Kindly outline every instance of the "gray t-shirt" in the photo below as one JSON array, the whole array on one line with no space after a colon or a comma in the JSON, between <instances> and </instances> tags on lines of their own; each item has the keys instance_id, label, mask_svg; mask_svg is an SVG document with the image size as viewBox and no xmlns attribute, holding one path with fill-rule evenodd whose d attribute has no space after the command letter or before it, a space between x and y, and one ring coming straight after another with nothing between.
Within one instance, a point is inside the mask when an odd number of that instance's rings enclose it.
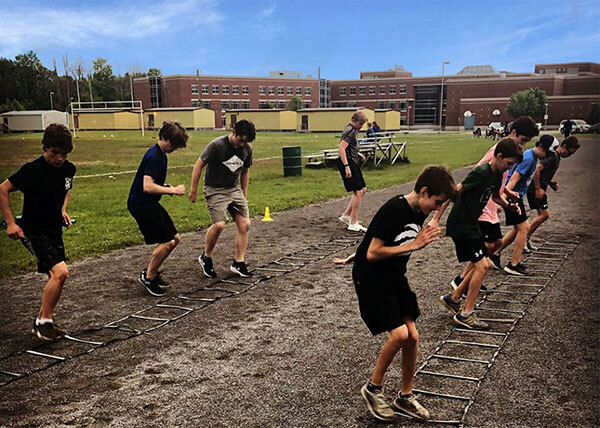
<instances>
[{"instance_id":1,"label":"gray t-shirt","mask_svg":"<svg viewBox=\"0 0 600 428\"><path fill-rule=\"evenodd\" d=\"M358 142L357 138L358 134L358 130L351 125L353 124L349 124L343 129L341 139L348 143L346 150L346 155L348 160L350 160L359 166L358 146Z\"/></svg>"},{"instance_id":2,"label":"gray t-shirt","mask_svg":"<svg viewBox=\"0 0 600 428\"><path fill-rule=\"evenodd\" d=\"M205 185L218 188L232 188L238 186L238 178L244 168L249 168L252 164L252 146L248 143L244 146L236 148L229 142L227 134L212 140L206 147L201 155L202 160L206 163Z\"/></svg>"}]
</instances>

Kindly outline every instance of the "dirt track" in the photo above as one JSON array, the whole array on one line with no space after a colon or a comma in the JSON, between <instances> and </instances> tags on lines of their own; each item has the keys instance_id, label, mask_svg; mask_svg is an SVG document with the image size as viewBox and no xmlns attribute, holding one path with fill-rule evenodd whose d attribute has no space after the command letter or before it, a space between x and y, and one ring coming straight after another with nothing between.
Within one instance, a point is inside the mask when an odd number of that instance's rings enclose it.
<instances>
[{"instance_id":1,"label":"dirt track","mask_svg":"<svg viewBox=\"0 0 600 428\"><path fill-rule=\"evenodd\" d=\"M117 343L0 388L0 426L191 426L230 427L305 426L358 427L378 425L364 408L358 391L369 375L384 336L371 337L359 316L349 267L334 266L328 258L285 276L262 283L244 295L220 301L151 333ZM466 420L466 426L490 427L600 426L599 403L599 243L599 139L587 138L574 158L564 160L557 176L561 189L548 195L552 217L539 231L538 242L552 233L581 236L580 244L515 329L486 379ZM136 247L71 265L71 275L55 316L60 324L72 331L105 324L148 306L153 300L134 279L146 261L151 247ZM253 267L315 242L347 234L337 219L348 199L344 199L275 214L273 224L254 221L247 260ZM421 337L419 363L434 350L452 327L449 315L439 306L438 297L447 291L450 279L459 271L450 239L446 238L412 255L408 278L419 299L422 315L417 324ZM13 351L28 349L37 343L29 334L30 323L38 305L42 277L30 274L0 281L0 357ZM195 260L201 250L203 234L184 234L182 244L165 264L165 276L173 285L173 293L208 284ZM392 196L410 190L410 184L367 194L361 218L370 219L380 205ZM224 274L231 260L233 229L228 227L219 241L215 258L217 273ZM384 384L389 398L400 385L399 358L392 366ZM485 283L499 283L503 275L494 271ZM402 419L391 426L420 426ZM463 169L454 174L459 181L469 169ZM428 407L434 417L439 409Z\"/></svg>"}]
</instances>

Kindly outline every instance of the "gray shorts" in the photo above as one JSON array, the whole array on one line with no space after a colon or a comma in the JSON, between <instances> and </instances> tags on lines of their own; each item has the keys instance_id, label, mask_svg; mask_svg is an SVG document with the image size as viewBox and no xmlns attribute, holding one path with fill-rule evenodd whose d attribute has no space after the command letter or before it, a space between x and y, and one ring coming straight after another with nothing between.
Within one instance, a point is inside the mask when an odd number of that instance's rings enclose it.
<instances>
[{"instance_id":1,"label":"gray shorts","mask_svg":"<svg viewBox=\"0 0 600 428\"><path fill-rule=\"evenodd\" d=\"M217 188L206 186L204 186L204 194L210 218L213 224L221 221L226 222L227 220L227 210L233 219L236 213L241 214L244 218L249 218L249 212L247 202L242 190L240 187L230 188Z\"/></svg>"}]
</instances>

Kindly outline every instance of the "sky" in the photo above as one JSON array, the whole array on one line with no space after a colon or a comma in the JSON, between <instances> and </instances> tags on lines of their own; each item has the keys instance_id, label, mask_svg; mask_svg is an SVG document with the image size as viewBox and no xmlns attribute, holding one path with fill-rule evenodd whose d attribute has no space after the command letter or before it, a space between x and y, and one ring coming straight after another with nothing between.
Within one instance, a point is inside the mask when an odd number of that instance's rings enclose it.
<instances>
[{"instance_id":1,"label":"sky","mask_svg":"<svg viewBox=\"0 0 600 428\"><path fill-rule=\"evenodd\" d=\"M52 1L0 0L0 57L11 58L32 49L49 69L56 59L58 73L63 75L63 58L66 54L70 61L82 60L90 69L93 59L106 57L115 74L159 68L163 75L200 73L210 75L267 76L270 70L293 70L316 77L320 66L322 78L338 80L359 78L360 71L387 70L399 64L416 76L436 76L441 74L442 62L448 61L444 74L455 74L467 65L491 65L498 70L532 73L536 63L600 61L600 0L415 1L341 0L204 0L92 1L82 0Z\"/></svg>"}]
</instances>

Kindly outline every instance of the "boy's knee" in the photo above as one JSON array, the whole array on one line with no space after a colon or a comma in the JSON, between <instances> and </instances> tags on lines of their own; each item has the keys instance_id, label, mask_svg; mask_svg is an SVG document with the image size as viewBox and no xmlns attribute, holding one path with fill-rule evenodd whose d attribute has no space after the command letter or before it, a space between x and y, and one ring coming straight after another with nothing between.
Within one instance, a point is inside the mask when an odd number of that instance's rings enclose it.
<instances>
[{"instance_id":1,"label":"boy's knee","mask_svg":"<svg viewBox=\"0 0 600 428\"><path fill-rule=\"evenodd\" d=\"M175 247L180 243L181 239L180 235L178 234L176 234L173 238L172 243L173 241L173 247Z\"/></svg>"},{"instance_id":2,"label":"boy's knee","mask_svg":"<svg viewBox=\"0 0 600 428\"><path fill-rule=\"evenodd\" d=\"M222 232L225 227L225 222L223 221L219 221L215 223L213 223L212 228L217 232Z\"/></svg>"},{"instance_id":3,"label":"boy's knee","mask_svg":"<svg viewBox=\"0 0 600 428\"><path fill-rule=\"evenodd\" d=\"M63 282L67 279L69 275L69 271L68 268L65 263L60 263L52 268L50 271L50 276L54 279L58 280L59 282Z\"/></svg>"},{"instance_id":4,"label":"boy's knee","mask_svg":"<svg viewBox=\"0 0 600 428\"><path fill-rule=\"evenodd\" d=\"M406 342L409 336L409 334L408 330L405 326L394 329L390 333L390 338L396 345L400 345Z\"/></svg>"},{"instance_id":5,"label":"boy's knee","mask_svg":"<svg viewBox=\"0 0 600 428\"><path fill-rule=\"evenodd\" d=\"M517 233L521 233L528 232L530 228L530 225L528 221L524 221L526 222L520 223L517 227Z\"/></svg>"},{"instance_id":6,"label":"boy's knee","mask_svg":"<svg viewBox=\"0 0 600 428\"><path fill-rule=\"evenodd\" d=\"M485 273L489 270L491 263L488 258L484 258L474 264L474 269L477 271L481 273Z\"/></svg>"},{"instance_id":7,"label":"boy's knee","mask_svg":"<svg viewBox=\"0 0 600 428\"><path fill-rule=\"evenodd\" d=\"M242 217L238 223L238 228L240 231L241 232L245 233L249 231L250 229L251 224L251 220L249 218L243 217Z\"/></svg>"},{"instance_id":8,"label":"boy's knee","mask_svg":"<svg viewBox=\"0 0 600 428\"><path fill-rule=\"evenodd\" d=\"M539 214L543 222L549 219L550 218L550 214L549 210L545 210L541 212Z\"/></svg>"}]
</instances>

